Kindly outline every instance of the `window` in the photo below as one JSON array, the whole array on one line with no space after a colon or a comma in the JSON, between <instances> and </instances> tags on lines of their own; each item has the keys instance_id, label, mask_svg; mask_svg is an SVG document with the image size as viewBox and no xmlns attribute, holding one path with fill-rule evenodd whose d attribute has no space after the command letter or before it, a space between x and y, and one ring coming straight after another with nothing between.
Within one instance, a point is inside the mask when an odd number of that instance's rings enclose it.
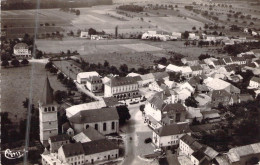
<instances>
[{"instance_id":1,"label":"window","mask_svg":"<svg viewBox=\"0 0 260 165\"><path fill-rule=\"evenodd\" d=\"M47 108L44 108L44 111L47 112Z\"/></svg>"},{"instance_id":2,"label":"window","mask_svg":"<svg viewBox=\"0 0 260 165\"><path fill-rule=\"evenodd\" d=\"M89 128L89 125L86 125L85 129L86 127L86 129Z\"/></svg>"},{"instance_id":3,"label":"window","mask_svg":"<svg viewBox=\"0 0 260 165\"><path fill-rule=\"evenodd\" d=\"M48 107L48 111L50 112L51 111L51 107Z\"/></svg>"},{"instance_id":4,"label":"window","mask_svg":"<svg viewBox=\"0 0 260 165\"><path fill-rule=\"evenodd\" d=\"M52 107L52 111L55 111L55 107Z\"/></svg>"},{"instance_id":5,"label":"window","mask_svg":"<svg viewBox=\"0 0 260 165\"><path fill-rule=\"evenodd\" d=\"M98 124L95 124L95 129L98 130Z\"/></svg>"},{"instance_id":6,"label":"window","mask_svg":"<svg viewBox=\"0 0 260 165\"><path fill-rule=\"evenodd\" d=\"M106 123L103 123L103 131L106 131Z\"/></svg>"},{"instance_id":7,"label":"window","mask_svg":"<svg viewBox=\"0 0 260 165\"><path fill-rule=\"evenodd\" d=\"M115 122L114 123L113 121L111 126L113 131L115 128Z\"/></svg>"},{"instance_id":8,"label":"window","mask_svg":"<svg viewBox=\"0 0 260 165\"><path fill-rule=\"evenodd\" d=\"M48 132L51 133L51 132L52 131Z\"/></svg>"},{"instance_id":9,"label":"window","mask_svg":"<svg viewBox=\"0 0 260 165\"><path fill-rule=\"evenodd\" d=\"M49 125L51 125L51 122L49 122Z\"/></svg>"}]
</instances>

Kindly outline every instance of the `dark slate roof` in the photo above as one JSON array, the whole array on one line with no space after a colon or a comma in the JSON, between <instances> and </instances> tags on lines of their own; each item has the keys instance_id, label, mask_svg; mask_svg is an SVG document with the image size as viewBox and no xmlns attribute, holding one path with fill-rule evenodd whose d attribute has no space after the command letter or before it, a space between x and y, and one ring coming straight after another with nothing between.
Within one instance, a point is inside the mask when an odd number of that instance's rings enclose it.
<instances>
[{"instance_id":1,"label":"dark slate roof","mask_svg":"<svg viewBox=\"0 0 260 165\"><path fill-rule=\"evenodd\" d=\"M72 143L63 145L62 148L66 158L67 157L68 157L80 155L84 154L84 150L82 145L79 141L78 143Z\"/></svg>"},{"instance_id":2,"label":"dark slate roof","mask_svg":"<svg viewBox=\"0 0 260 165\"><path fill-rule=\"evenodd\" d=\"M190 85L195 86L198 84L200 84L201 78L199 76L195 76L191 78L188 82Z\"/></svg>"},{"instance_id":3,"label":"dark slate roof","mask_svg":"<svg viewBox=\"0 0 260 165\"><path fill-rule=\"evenodd\" d=\"M215 67L212 65L208 65L210 69L214 69Z\"/></svg>"},{"instance_id":4,"label":"dark slate roof","mask_svg":"<svg viewBox=\"0 0 260 165\"><path fill-rule=\"evenodd\" d=\"M227 63L232 63L232 61L230 57L226 57L222 59Z\"/></svg>"},{"instance_id":5,"label":"dark slate roof","mask_svg":"<svg viewBox=\"0 0 260 165\"><path fill-rule=\"evenodd\" d=\"M96 140L84 143L82 143L82 144L84 151L85 155L89 155L102 152L118 149L117 145L116 145L110 141L106 139L99 139L101 140Z\"/></svg>"},{"instance_id":6,"label":"dark slate roof","mask_svg":"<svg viewBox=\"0 0 260 165\"><path fill-rule=\"evenodd\" d=\"M197 71L202 70L202 68L199 64L198 66L190 66L191 70L193 71Z\"/></svg>"},{"instance_id":7,"label":"dark slate roof","mask_svg":"<svg viewBox=\"0 0 260 165\"><path fill-rule=\"evenodd\" d=\"M14 49L28 49L29 48L27 44L25 43L17 43L14 47Z\"/></svg>"},{"instance_id":8,"label":"dark slate roof","mask_svg":"<svg viewBox=\"0 0 260 165\"><path fill-rule=\"evenodd\" d=\"M106 137L102 135L102 134L92 127L89 126L88 128L83 130L83 132L91 141L96 140L104 139Z\"/></svg>"},{"instance_id":9,"label":"dark slate roof","mask_svg":"<svg viewBox=\"0 0 260 165\"><path fill-rule=\"evenodd\" d=\"M54 103L54 99L53 90L50 84L48 77L46 77L45 83L43 89L42 97L41 97L40 101L43 105L47 105L52 104Z\"/></svg>"},{"instance_id":10,"label":"dark slate roof","mask_svg":"<svg viewBox=\"0 0 260 165\"><path fill-rule=\"evenodd\" d=\"M112 87L119 86L121 86L133 84L137 84L137 82L136 78L130 77L113 77L115 78L111 78L106 84Z\"/></svg>"},{"instance_id":11,"label":"dark slate roof","mask_svg":"<svg viewBox=\"0 0 260 165\"><path fill-rule=\"evenodd\" d=\"M161 110L165 105L163 98L159 97L154 95L155 96L150 96L152 97L148 98L148 102L153 105L157 108Z\"/></svg>"},{"instance_id":12,"label":"dark slate roof","mask_svg":"<svg viewBox=\"0 0 260 165\"><path fill-rule=\"evenodd\" d=\"M260 78L258 77L253 77L252 76L251 81L254 81L260 83Z\"/></svg>"},{"instance_id":13,"label":"dark slate roof","mask_svg":"<svg viewBox=\"0 0 260 165\"><path fill-rule=\"evenodd\" d=\"M94 109L88 110L84 110L77 113L71 117L69 119L70 122L77 124L90 123L106 121L115 120L119 120L119 115L118 117L117 109L114 107L110 107L108 108Z\"/></svg>"},{"instance_id":14,"label":"dark slate roof","mask_svg":"<svg viewBox=\"0 0 260 165\"><path fill-rule=\"evenodd\" d=\"M190 146L190 147L193 151L197 151L203 148L204 147L193 138L189 135L187 134L182 137L181 138L182 141L186 143L186 144Z\"/></svg>"},{"instance_id":15,"label":"dark slate roof","mask_svg":"<svg viewBox=\"0 0 260 165\"><path fill-rule=\"evenodd\" d=\"M205 153L201 150L199 150L197 151L192 153L192 154L196 159L200 161L206 157Z\"/></svg>"},{"instance_id":16,"label":"dark slate roof","mask_svg":"<svg viewBox=\"0 0 260 165\"><path fill-rule=\"evenodd\" d=\"M177 112L186 111L186 109L183 105L179 103L174 103L176 104L169 104L165 105L163 109L162 110L163 112L176 111Z\"/></svg>"},{"instance_id":17,"label":"dark slate roof","mask_svg":"<svg viewBox=\"0 0 260 165\"><path fill-rule=\"evenodd\" d=\"M62 123L62 128L65 133L69 128L71 128L70 124L71 123L67 122L63 124Z\"/></svg>"},{"instance_id":18,"label":"dark slate roof","mask_svg":"<svg viewBox=\"0 0 260 165\"><path fill-rule=\"evenodd\" d=\"M62 135L51 136L50 138L51 142L54 142L65 141L69 140L70 137L66 134L60 134Z\"/></svg>"},{"instance_id":19,"label":"dark slate roof","mask_svg":"<svg viewBox=\"0 0 260 165\"><path fill-rule=\"evenodd\" d=\"M230 94L225 90L214 90L212 93L212 99L222 97L230 97Z\"/></svg>"},{"instance_id":20,"label":"dark slate roof","mask_svg":"<svg viewBox=\"0 0 260 165\"><path fill-rule=\"evenodd\" d=\"M95 80L96 82L99 81L102 83L102 81L100 77L96 76L92 76L88 78L89 81L93 83Z\"/></svg>"},{"instance_id":21,"label":"dark slate roof","mask_svg":"<svg viewBox=\"0 0 260 165\"><path fill-rule=\"evenodd\" d=\"M234 71L238 71L239 69L239 65L235 64L231 64L233 65L228 65L224 66L227 71L229 72Z\"/></svg>"},{"instance_id":22,"label":"dark slate roof","mask_svg":"<svg viewBox=\"0 0 260 165\"><path fill-rule=\"evenodd\" d=\"M180 134L192 132L191 131L189 127L188 123L184 123L182 124L176 124L166 125L158 129L154 130L156 134L158 134L160 136L167 136Z\"/></svg>"},{"instance_id":23,"label":"dark slate roof","mask_svg":"<svg viewBox=\"0 0 260 165\"><path fill-rule=\"evenodd\" d=\"M254 100L253 96L249 94L241 94L240 93L239 98L241 102L245 102Z\"/></svg>"},{"instance_id":24,"label":"dark slate roof","mask_svg":"<svg viewBox=\"0 0 260 165\"><path fill-rule=\"evenodd\" d=\"M110 107L115 106L121 103L118 102L118 99L114 97L104 97L103 99L106 105L106 106Z\"/></svg>"},{"instance_id":25,"label":"dark slate roof","mask_svg":"<svg viewBox=\"0 0 260 165\"><path fill-rule=\"evenodd\" d=\"M156 80L162 79L167 77L170 75L166 72L154 72L156 73L152 73L152 74Z\"/></svg>"}]
</instances>

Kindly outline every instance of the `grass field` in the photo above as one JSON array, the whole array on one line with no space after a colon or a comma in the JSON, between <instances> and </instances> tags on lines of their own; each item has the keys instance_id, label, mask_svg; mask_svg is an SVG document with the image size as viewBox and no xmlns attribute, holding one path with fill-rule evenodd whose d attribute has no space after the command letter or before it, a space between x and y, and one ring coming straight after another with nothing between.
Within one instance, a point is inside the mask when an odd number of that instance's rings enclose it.
<instances>
[{"instance_id":1,"label":"grass field","mask_svg":"<svg viewBox=\"0 0 260 165\"><path fill-rule=\"evenodd\" d=\"M26 97L29 98L30 94L30 82L32 81L33 86L32 87L33 93L32 91L33 102L35 105L35 107L38 107L38 103L37 103L41 96L43 91L42 90L44 85L46 72L44 68L45 65L40 63L35 63L34 68L33 76L31 78L32 62L30 66L14 68L4 69L1 70L2 81L1 82L2 87L1 94L1 108L2 112L9 112L10 116L12 120L16 119L14 115L17 115L17 119L25 118L27 109L23 108L22 103ZM57 90L65 90L66 88L58 81L56 76L48 74L52 88L56 91ZM17 121L19 120L14 120Z\"/></svg>"}]
</instances>

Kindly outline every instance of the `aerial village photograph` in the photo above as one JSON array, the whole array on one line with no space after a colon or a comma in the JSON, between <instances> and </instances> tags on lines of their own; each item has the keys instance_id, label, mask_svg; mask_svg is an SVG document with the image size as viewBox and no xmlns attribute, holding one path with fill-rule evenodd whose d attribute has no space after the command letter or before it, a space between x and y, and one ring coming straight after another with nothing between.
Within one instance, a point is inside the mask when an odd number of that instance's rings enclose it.
<instances>
[{"instance_id":1,"label":"aerial village photograph","mask_svg":"<svg viewBox=\"0 0 260 165\"><path fill-rule=\"evenodd\" d=\"M260 165L260 0L1 0L1 43L1 125L1 154L0 165L6 165L208 165Z\"/></svg>"}]
</instances>

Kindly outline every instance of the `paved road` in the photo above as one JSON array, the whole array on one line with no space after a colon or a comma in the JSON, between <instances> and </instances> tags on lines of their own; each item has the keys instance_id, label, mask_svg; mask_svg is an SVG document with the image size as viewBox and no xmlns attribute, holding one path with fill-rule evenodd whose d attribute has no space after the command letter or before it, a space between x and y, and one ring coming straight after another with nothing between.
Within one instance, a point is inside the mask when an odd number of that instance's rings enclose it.
<instances>
[{"instance_id":1,"label":"paved road","mask_svg":"<svg viewBox=\"0 0 260 165\"><path fill-rule=\"evenodd\" d=\"M136 164L140 165L153 164L157 164L155 161L151 162L152 161L148 161L139 158L137 152L135 151L139 148L137 148L138 138L136 132L137 129L142 129L138 127L143 127L143 121L138 117L137 112L140 112L139 107L141 103L137 104L131 105L128 106L131 116L131 118L124 127L121 128L121 129L124 133L122 134L125 146L125 158L123 162L120 164L128 165L133 164L131 165L136 165ZM131 140L130 138L131 136Z\"/></svg>"}]
</instances>

